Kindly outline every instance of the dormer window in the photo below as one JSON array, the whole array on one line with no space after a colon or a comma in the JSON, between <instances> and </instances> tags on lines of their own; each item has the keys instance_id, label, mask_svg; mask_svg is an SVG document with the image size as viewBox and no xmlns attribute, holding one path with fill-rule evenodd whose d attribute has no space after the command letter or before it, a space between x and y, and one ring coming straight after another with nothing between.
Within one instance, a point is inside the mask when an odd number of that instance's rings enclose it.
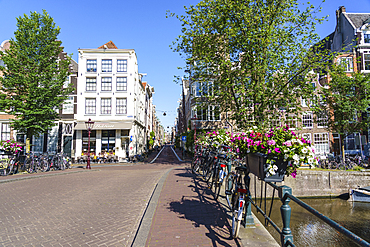
<instances>
[{"instance_id":1,"label":"dormer window","mask_svg":"<svg viewBox=\"0 0 370 247\"><path fill-rule=\"evenodd\" d=\"M351 57L340 57L339 59L338 57L337 64L338 64L342 66L343 66L344 70L347 72L353 72L353 58Z\"/></svg>"},{"instance_id":2,"label":"dormer window","mask_svg":"<svg viewBox=\"0 0 370 247\"><path fill-rule=\"evenodd\" d=\"M370 70L370 54L364 54L364 66L365 70Z\"/></svg>"},{"instance_id":3,"label":"dormer window","mask_svg":"<svg viewBox=\"0 0 370 247\"><path fill-rule=\"evenodd\" d=\"M370 43L370 34L364 34L364 43Z\"/></svg>"}]
</instances>

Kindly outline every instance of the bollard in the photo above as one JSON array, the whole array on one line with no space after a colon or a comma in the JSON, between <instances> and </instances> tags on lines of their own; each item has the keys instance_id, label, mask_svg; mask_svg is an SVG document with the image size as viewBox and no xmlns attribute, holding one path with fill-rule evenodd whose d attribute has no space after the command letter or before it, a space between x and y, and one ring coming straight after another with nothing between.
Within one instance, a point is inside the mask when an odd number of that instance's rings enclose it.
<instances>
[{"instance_id":1,"label":"bollard","mask_svg":"<svg viewBox=\"0 0 370 247\"><path fill-rule=\"evenodd\" d=\"M285 247L288 240L292 243L293 243L293 236L290 228L291 208L289 205L290 199L286 194L292 194L292 190L290 187L283 185L285 186L279 186L278 193L279 191L279 197L283 203L280 209L283 223L283 226L281 238L281 245Z\"/></svg>"},{"instance_id":2,"label":"bollard","mask_svg":"<svg viewBox=\"0 0 370 247\"><path fill-rule=\"evenodd\" d=\"M250 227L255 227L254 219L251 210L251 199L252 201L250 190L249 191L250 185L250 178L249 174L247 174L244 176L244 180L247 191L247 198L245 198L245 209L246 211L245 216L243 222L243 224L245 228Z\"/></svg>"}]
</instances>

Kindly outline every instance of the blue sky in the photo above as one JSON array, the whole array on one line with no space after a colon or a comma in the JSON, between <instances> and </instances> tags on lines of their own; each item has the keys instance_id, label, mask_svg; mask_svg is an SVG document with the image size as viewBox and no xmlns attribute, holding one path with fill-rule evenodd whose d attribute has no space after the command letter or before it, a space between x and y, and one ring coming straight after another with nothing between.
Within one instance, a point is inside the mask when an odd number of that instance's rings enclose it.
<instances>
[{"instance_id":1,"label":"blue sky","mask_svg":"<svg viewBox=\"0 0 370 247\"><path fill-rule=\"evenodd\" d=\"M173 82L174 76L184 74L176 68L182 66L184 62L177 53L172 52L169 46L180 33L181 25L175 18L166 18L166 11L169 10L177 14L185 13L183 6L196 5L199 0L159 0L155 1L145 0L128 1L124 0L99 1L93 0L77 0L73 1L69 0L60 1L52 0L0 0L0 42L14 37L14 32L16 28L16 18L32 11L40 12L44 9L53 17L55 22L61 29L59 37L68 54L73 54L73 58L77 61L77 49L82 48L96 48L112 40L119 49L135 49L137 54L140 73L148 73L143 79L155 88L154 103L159 111L157 113L164 127L173 126L176 116L176 110L181 93L181 86ZM317 27L317 31L322 38L334 31L335 25L335 11L340 6L345 6L348 13L370 13L370 0L326 0L322 5L323 9L322 15L329 15L328 21ZM317 6L322 1L314 0L310 2ZM299 0L302 4L308 2ZM166 116L163 116L163 111L166 111Z\"/></svg>"}]
</instances>

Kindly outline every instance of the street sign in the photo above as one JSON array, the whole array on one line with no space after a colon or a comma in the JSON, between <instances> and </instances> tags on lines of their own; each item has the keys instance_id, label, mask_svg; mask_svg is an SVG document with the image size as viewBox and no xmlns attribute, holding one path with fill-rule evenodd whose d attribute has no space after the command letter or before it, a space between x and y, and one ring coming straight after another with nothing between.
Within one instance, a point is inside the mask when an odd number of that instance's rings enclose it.
<instances>
[{"instance_id":1,"label":"street sign","mask_svg":"<svg viewBox=\"0 0 370 247\"><path fill-rule=\"evenodd\" d=\"M186 136L182 136L182 141L186 141Z\"/></svg>"}]
</instances>

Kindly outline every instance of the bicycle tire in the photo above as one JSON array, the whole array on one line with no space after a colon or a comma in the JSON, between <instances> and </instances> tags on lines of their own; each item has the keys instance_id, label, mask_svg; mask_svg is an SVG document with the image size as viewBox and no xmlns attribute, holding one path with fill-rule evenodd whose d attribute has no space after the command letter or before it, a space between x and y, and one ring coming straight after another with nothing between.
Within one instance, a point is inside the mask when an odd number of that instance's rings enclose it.
<instances>
[{"instance_id":1,"label":"bicycle tire","mask_svg":"<svg viewBox=\"0 0 370 247\"><path fill-rule=\"evenodd\" d=\"M191 169L193 174L196 174L196 168L195 168L197 165L199 159L200 158L196 157L192 160L191 167Z\"/></svg>"},{"instance_id":2,"label":"bicycle tire","mask_svg":"<svg viewBox=\"0 0 370 247\"><path fill-rule=\"evenodd\" d=\"M232 199L234 191L233 192L234 186L235 174L233 173L229 173L226 178L225 185L225 195L229 208L232 209Z\"/></svg>"},{"instance_id":3,"label":"bicycle tire","mask_svg":"<svg viewBox=\"0 0 370 247\"><path fill-rule=\"evenodd\" d=\"M340 170L347 170L347 167L345 163L342 162L338 164L337 168Z\"/></svg>"},{"instance_id":4,"label":"bicycle tire","mask_svg":"<svg viewBox=\"0 0 370 247\"><path fill-rule=\"evenodd\" d=\"M235 239L237 238L239 233L241 220L239 220L237 219L238 215L238 211L234 210L233 212L232 219L232 238Z\"/></svg>"}]
</instances>

